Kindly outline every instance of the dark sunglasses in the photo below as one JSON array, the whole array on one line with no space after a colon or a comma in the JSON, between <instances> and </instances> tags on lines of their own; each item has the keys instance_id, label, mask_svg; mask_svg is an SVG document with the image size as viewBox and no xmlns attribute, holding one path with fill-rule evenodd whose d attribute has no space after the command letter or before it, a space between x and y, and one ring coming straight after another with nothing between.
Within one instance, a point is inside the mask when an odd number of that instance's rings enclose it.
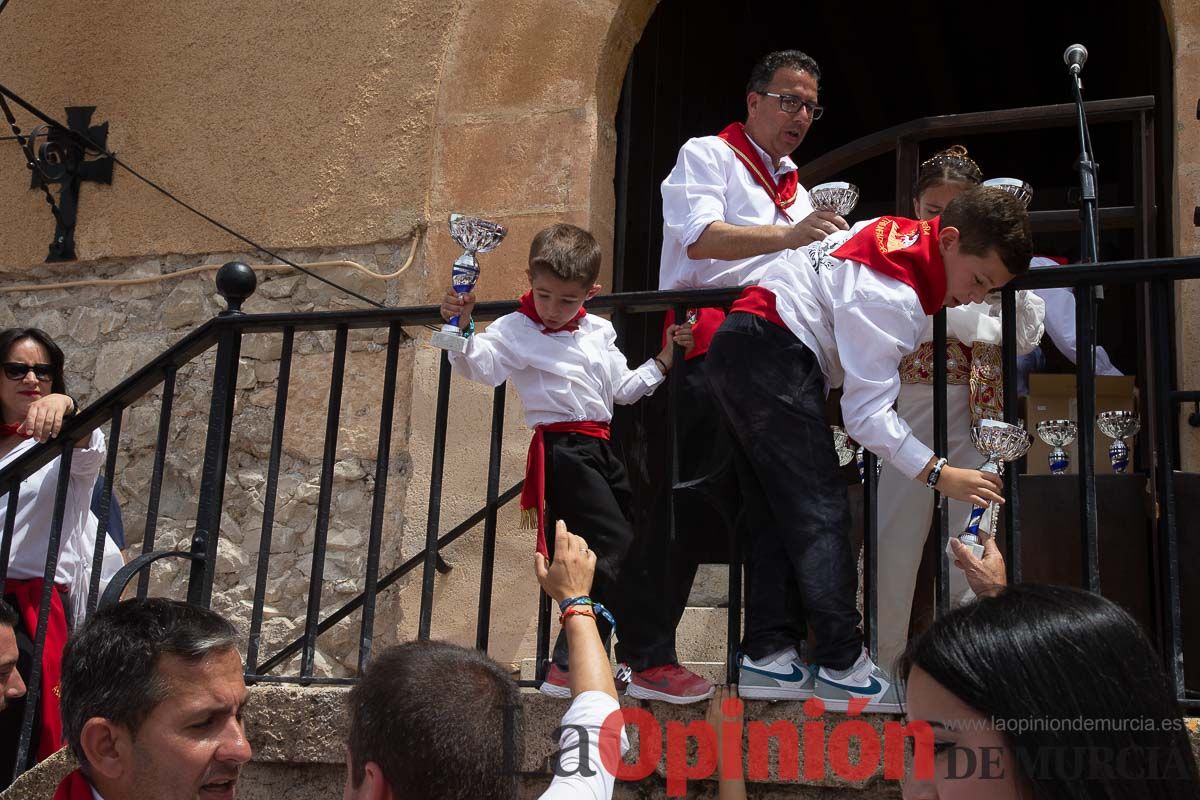
<instances>
[{"instance_id":1,"label":"dark sunglasses","mask_svg":"<svg viewBox=\"0 0 1200 800\"><path fill-rule=\"evenodd\" d=\"M3 369L6 377L15 381L22 380L31 369L39 381L50 381L54 378L54 365L42 363L30 365L18 362L3 362Z\"/></svg>"}]
</instances>

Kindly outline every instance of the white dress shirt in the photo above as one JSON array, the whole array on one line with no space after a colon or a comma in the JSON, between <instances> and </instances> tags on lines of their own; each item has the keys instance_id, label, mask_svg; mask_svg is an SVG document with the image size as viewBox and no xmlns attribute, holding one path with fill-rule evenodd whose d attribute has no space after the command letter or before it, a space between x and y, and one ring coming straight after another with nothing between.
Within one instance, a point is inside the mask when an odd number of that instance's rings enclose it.
<instances>
[{"instance_id":1,"label":"white dress shirt","mask_svg":"<svg viewBox=\"0 0 1200 800\"><path fill-rule=\"evenodd\" d=\"M798 185L796 200L788 210L791 222L780 212L766 191L754 178L729 145L715 135L689 139L680 150L676 164L661 186L663 201L663 243L658 289L703 288L730 288L756 282L766 268L779 254L773 253L730 261L688 258L687 250L713 221L720 221L739 226L790 225L813 212L806 188ZM781 159L778 169L773 167L773 159L750 140L774 179L798 168L788 156Z\"/></svg>"},{"instance_id":2,"label":"white dress shirt","mask_svg":"<svg viewBox=\"0 0 1200 800\"><path fill-rule=\"evenodd\" d=\"M934 453L913 434L893 408L902 386L898 370L901 359L918 347L929 321L914 289L902 282L876 272L859 262L834 258L829 254L861 229L875 223L874 219L858 223L849 231L841 231L801 249L784 251L764 273L758 284L776 295L776 310L790 331L816 355L829 388L843 386L842 407L845 426L851 438L891 463L908 478L916 478Z\"/></svg>"},{"instance_id":3,"label":"white dress shirt","mask_svg":"<svg viewBox=\"0 0 1200 800\"><path fill-rule=\"evenodd\" d=\"M652 358L632 371L624 354L617 348L615 331L609 321L589 313L580 320L578 331L544 334L542 326L523 314L514 312L494 320L484 332L471 336L463 353L448 352L454 371L474 381L494 386L511 379L522 400L528 425L585 421L610 422L614 403L630 404L651 393L665 378Z\"/></svg>"},{"instance_id":4,"label":"white dress shirt","mask_svg":"<svg viewBox=\"0 0 1200 800\"><path fill-rule=\"evenodd\" d=\"M561 721L559 773L545 793L540 796L541 800L609 800L614 792L615 776L607 770L601 757L601 730L607 718L621 709L619 703L608 694L598 691L587 691L576 696ZM620 753L623 757L629 748L629 741L623 724L620 729ZM579 765L581 751L587 755L589 775L585 776ZM582 746L579 740L580 728L586 731L587 741Z\"/></svg>"},{"instance_id":5,"label":"white dress shirt","mask_svg":"<svg viewBox=\"0 0 1200 800\"><path fill-rule=\"evenodd\" d=\"M7 576L16 579L43 578L47 557L47 546L58 480L60 459L56 458L21 483ZM73 450L70 477L60 539L60 553L54 582L70 586L76 571L79 550L65 545L82 535L90 515L90 501L96 477L105 457L106 449L103 433L98 429L92 432L87 447ZM36 440L31 438L20 442L0 460L1 469L37 445ZM8 495L6 491L0 498L0 532L6 522Z\"/></svg>"},{"instance_id":6,"label":"white dress shirt","mask_svg":"<svg viewBox=\"0 0 1200 800\"><path fill-rule=\"evenodd\" d=\"M1034 290L1045 302L1045 329L1051 340L1060 352L1074 365L1077 361L1076 332L1076 302L1074 292L1066 287ZM1112 363L1103 347L1095 346L1095 375L1121 376L1122 374ZM1031 262L1031 266L1057 266L1057 261L1043 257L1035 257Z\"/></svg>"}]
</instances>

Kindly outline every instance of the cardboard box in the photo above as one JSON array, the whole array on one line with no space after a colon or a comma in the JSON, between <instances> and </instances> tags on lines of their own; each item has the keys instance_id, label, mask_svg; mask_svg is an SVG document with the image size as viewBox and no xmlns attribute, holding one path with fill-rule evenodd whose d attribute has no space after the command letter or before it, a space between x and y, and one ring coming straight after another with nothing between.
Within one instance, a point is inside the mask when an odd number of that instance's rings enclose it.
<instances>
[{"instance_id":1,"label":"cardboard box","mask_svg":"<svg viewBox=\"0 0 1200 800\"><path fill-rule=\"evenodd\" d=\"M1026 427L1034 437L1034 442L1027 456L1026 474L1049 474L1048 454L1051 448L1037 436L1037 423L1050 419L1066 419L1077 420L1076 376L1072 374L1030 374L1029 379L1030 394L1026 399L1025 414ZM1136 380L1134 376L1096 376L1096 413L1112 410L1136 410ZM1097 475L1112 474L1112 468L1107 451L1112 441L1097 429L1094 436L1095 470ZM1078 465L1077 442L1063 448L1068 452L1070 464L1067 474L1076 474ZM1135 461L1136 437L1126 441L1130 449L1130 472Z\"/></svg>"}]
</instances>

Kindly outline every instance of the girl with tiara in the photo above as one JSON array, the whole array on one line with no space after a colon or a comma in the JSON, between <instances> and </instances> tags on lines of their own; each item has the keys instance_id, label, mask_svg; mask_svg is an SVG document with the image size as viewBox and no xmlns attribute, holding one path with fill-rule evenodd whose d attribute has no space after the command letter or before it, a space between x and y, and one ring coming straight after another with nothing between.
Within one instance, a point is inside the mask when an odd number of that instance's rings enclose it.
<instances>
[{"instance_id":1,"label":"girl with tiara","mask_svg":"<svg viewBox=\"0 0 1200 800\"><path fill-rule=\"evenodd\" d=\"M917 574L934 513L934 491L907 478L886 463L881 471L878 498L881 563L878 591L879 663L889 668L905 649ZM1001 331L998 295L993 303L975 303L946 309L947 327L946 351L948 452L943 454L952 464L969 465L983 462L970 440L971 425L980 418L1002 418ZM964 147L955 144L922 163L914 190L913 212L918 219L935 218L949 202L961 192L983 182L981 170ZM931 316L922 345L900 362L902 385L896 409L917 437L931 448L934 444L933 357L933 320ZM1017 291L1016 347L1019 356L1035 348L1043 333L1044 302L1030 291ZM957 605L974 598L960 569L950 565L951 605ZM971 505L950 499L950 529L952 533L965 527Z\"/></svg>"}]
</instances>

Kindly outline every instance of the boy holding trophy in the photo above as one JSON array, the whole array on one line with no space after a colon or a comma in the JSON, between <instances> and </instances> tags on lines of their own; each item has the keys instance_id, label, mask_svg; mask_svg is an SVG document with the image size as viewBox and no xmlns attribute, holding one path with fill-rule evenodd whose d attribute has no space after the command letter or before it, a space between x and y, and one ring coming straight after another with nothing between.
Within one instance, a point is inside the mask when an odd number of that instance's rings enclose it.
<instances>
[{"instance_id":1,"label":"boy holding trophy","mask_svg":"<svg viewBox=\"0 0 1200 800\"><path fill-rule=\"evenodd\" d=\"M609 444L613 403L630 404L654 391L672 365L673 343L692 347L691 325L671 326L663 351L632 371L616 343L616 333L609 321L587 313L582 304L599 292L600 247L588 231L562 222L540 231L531 244L528 273L531 289L521 296L519 310L494 320L483 333L474 334L470 316L475 303L474 293L448 290L440 310L447 323L455 317L466 341L461 351L447 350L452 369L471 380L494 386L511 379L522 400L528 424L533 430L521 503L524 525L537 528L537 552L551 556L545 531L545 505L572 530L584 531L598 559L591 598L582 603L563 602L562 614L585 613L595 616L606 644L616 622L604 603L621 612L621 571L634 534L627 513L631 499L626 469ZM541 692L569 699L567 642L560 632Z\"/></svg>"},{"instance_id":2,"label":"boy holding trophy","mask_svg":"<svg viewBox=\"0 0 1200 800\"><path fill-rule=\"evenodd\" d=\"M1003 502L999 476L948 465L915 437L894 409L901 383L898 369L901 359L919 346L929 316L943 307L978 301L1028 268L1032 245L1028 215L1020 201L999 189L973 188L953 199L940 217L927 221L883 216L781 256L764 273L758 285L747 288L712 341L707 358L711 388L733 432L745 502L765 508L768 522L749 531L750 590L739 685L741 697L771 699L821 698L827 710L901 711L894 682L865 652L856 601L857 574L848 536L848 498L824 412L825 393L832 387L843 385L842 411L848 434L906 475L955 499L973 503ZM817 642L805 661L798 656L801 635L800 607Z\"/></svg>"}]
</instances>

